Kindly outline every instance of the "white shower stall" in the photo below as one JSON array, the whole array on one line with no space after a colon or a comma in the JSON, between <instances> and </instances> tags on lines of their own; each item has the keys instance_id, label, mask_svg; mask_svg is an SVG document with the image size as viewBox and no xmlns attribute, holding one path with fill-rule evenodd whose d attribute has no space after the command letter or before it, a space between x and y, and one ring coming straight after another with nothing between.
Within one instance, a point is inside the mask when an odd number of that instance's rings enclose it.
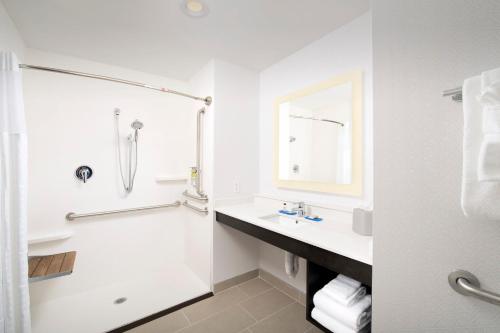
<instances>
[{"instance_id":1,"label":"white shower stall","mask_svg":"<svg viewBox=\"0 0 500 333\"><path fill-rule=\"evenodd\" d=\"M192 299L209 294L212 288L212 203L192 203L200 207L209 206L209 215L199 214L183 206L67 221L65 217L69 212L86 213L172 203L183 199L182 191L191 188L189 177L190 168L196 164L196 118L198 109L204 106L203 101L194 101L183 97L116 83L46 72L23 70L24 90L29 146L29 202L28 221L29 255L44 255L69 251L77 251L74 271L67 276L31 283L30 288L33 333L60 332L107 332ZM24 63L76 70L144 82L202 96L213 95L212 79L200 72L189 81L181 81L79 59L27 49ZM114 108L121 109L120 131L128 134L130 123L138 118L144 123L138 142L137 172L133 191L127 195L121 182L117 153ZM203 171L205 193L212 195L211 127L212 121L211 107L207 107L205 122ZM83 165L91 167L94 174L85 184L74 176L76 168Z\"/></svg>"}]
</instances>

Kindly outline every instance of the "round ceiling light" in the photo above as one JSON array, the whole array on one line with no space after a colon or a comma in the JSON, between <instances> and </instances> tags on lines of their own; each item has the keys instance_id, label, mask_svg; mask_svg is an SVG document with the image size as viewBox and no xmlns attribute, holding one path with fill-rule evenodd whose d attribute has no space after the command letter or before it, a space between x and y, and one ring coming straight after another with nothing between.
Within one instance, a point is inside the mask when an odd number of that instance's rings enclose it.
<instances>
[{"instance_id":1,"label":"round ceiling light","mask_svg":"<svg viewBox=\"0 0 500 333\"><path fill-rule=\"evenodd\" d=\"M207 15L208 13L208 8L206 4L201 0L182 0L181 3L181 7L184 13L192 17L203 17Z\"/></svg>"}]
</instances>

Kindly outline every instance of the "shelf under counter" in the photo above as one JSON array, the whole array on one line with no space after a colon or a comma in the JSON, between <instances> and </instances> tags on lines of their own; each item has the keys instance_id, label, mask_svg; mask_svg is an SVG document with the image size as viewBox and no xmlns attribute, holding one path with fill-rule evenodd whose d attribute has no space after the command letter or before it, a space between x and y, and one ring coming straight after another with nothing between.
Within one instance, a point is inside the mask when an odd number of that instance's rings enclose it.
<instances>
[{"instance_id":1,"label":"shelf under counter","mask_svg":"<svg viewBox=\"0 0 500 333\"><path fill-rule=\"evenodd\" d=\"M331 280L339 274L343 274L359 281L366 286L369 293L371 293L372 277L372 266L368 264L338 254L279 233L216 211L216 221L289 252L297 255L307 260L306 314L306 319L314 325L325 332L331 332L311 318L311 312L313 308L313 297L315 293ZM370 326L368 327L362 332L371 332Z\"/></svg>"}]
</instances>

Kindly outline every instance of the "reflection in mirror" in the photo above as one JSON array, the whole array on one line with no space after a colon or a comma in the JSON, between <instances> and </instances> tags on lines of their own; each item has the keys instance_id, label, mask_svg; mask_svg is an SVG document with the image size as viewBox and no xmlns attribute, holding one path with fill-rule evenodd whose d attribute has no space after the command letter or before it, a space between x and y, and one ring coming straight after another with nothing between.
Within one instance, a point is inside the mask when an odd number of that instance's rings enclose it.
<instances>
[{"instance_id":1,"label":"reflection in mirror","mask_svg":"<svg viewBox=\"0 0 500 333\"><path fill-rule=\"evenodd\" d=\"M352 83L348 82L290 101L284 102L279 105L279 178L286 180L296 180L320 182L334 182L338 184L350 184L352 177L352 151L351 147L352 137Z\"/></svg>"},{"instance_id":2,"label":"reflection in mirror","mask_svg":"<svg viewBox=\"0 0 500 333\"><path fill-rule=\"evenodd\" d=\"M275 168L274 173L276 186L280 187L358 196L362 194L362 175L363 171L362 158L362 71L353 71L286 96L278 98L276 102L275 127Z\"/></svg>"}]
</instances>

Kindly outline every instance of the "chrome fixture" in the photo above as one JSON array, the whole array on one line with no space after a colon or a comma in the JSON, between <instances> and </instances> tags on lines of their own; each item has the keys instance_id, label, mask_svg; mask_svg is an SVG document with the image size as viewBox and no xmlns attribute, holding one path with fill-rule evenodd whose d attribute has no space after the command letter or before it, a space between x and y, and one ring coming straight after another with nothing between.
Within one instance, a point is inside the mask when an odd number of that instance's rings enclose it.
<instances>
[{"instance_id":1,"label":"chrome fixture","mask_svg":"<svg viewBox=\"0 0 500 333\"><path fill-rule=\"evenodd\" d=\"M462 270L458 270L449 274L448 281L452 289L458 293L463 295L468 296L474 297L486 302L496 305L500 305L500 294L494 293L480 288L480 283L478 279L471 273L467 271Z\"/></svg>"},{"instance_id":2,"label":"chrome fixture","mask_svg":"<svg viewBox=\"0 0 500 333\"><path fill-rule=\"evenodd\" d=\"M128 194L132 191L137 170L138 142L138 131L144 127L143 123L137 120L131 123L131 128L134 130L133 135L131 133L128 137L128 157L127 155L128 163L128 174L127 181L125 181L122 165L122 159L119 126L119 121L120 109L116 108L114 112L115 112L117 142L117 145L119 168L122 181L125 190ZM132 164L132 159L134 161Z\"/></svg>"},{"instance_id":3,"label":"chrome fixture","mask_svg":"<svg viewBox=\"0 0 500 333\"><path fill-rule=\"evenodd\" d=\"M182 194L191 199L205 202L209 200L207 196L203 190L203 182L202 157L203 139L202 141L203 133L203 117L205 113L205 108L203 107L198 111L197 116L197 130L196 153L196 166L192 167L191 174L191 183L195 189L197 195L190 194L187 190Z\"/></svg>"},{"instance_id":4,"label":"chrome fixture","mask_svg":"<svg viewBox=\"0 0 500 333\"><path fill-rule=\"evenodd\" d=\"M66 220L71 221L82 218L86 218L90 217L110 215L114 214L118 214L132 212L137 212L156 209L175 207L179 207L181 204L180 200L173 203L159 205L147 206L132 208L117 210L104 211L89 213L79 214L72 212L66 214Z\"/></svg>"},{"instance_id":5,"label":"chrome fixture","mask_svg":"<svg viewBox=\"0 0 500 333\"><path fill-rule=\"evenodd\" d=\"M443 91L442 95L443 97L450 96L451 96L452 100L456 102L462 102L463 100L462 87L458 87L456 88Z\"/></svg>"},{"instance_id":6,"label":"chrome fixture","mask_svg":"<svg viewBox=\"0 0 500 333\"><path fill-rule=\"evenodd\" d=\"M191 194L186 190L181 194L186 197L193 200L201 202L208 202L208 196L200 197L196 195Z\"/></svg>"},{"instance_id":7,"label":"chrome fixture","mask_svg":"<svg viewBox=\"0 0 500 333\"><path fill-rule=\"evenodd\" d=\"M76 177L84 183L86 183L88 179L92 177L93 173L92 169L90 167L86 166L81 166L77 168L75 172Z\"/></svg>"},{"instance_id":8,"label":"chrome fixture","mask_svg":"<svg viewBox=\"0 0 500 333\"><path fill-rule=\"evenodd\" d=\"M318 121L333 123L339 125L343 127L344 125L344 123L328 119L311 117L306 116L296 115L290 114L292 115L289 115L290 118L301 119L311 120Z\"/></svg>"},{"instance_id":9,"label":"chrome fixture","mask_svg":"<svg viewBox=\"0 0 500 333\"><path fill-rule=\"evenodd\" d=\"M201 197L205 197L202 186L203 184L202 179L203 181L203 175L201 166L202 156L202 148L203 140L202 142L203 128L203 122L202 118L205 113L205 108L201 108L197 114L197 135L196 158L196 163L197 175L196 190L197 194Z\"/></svg>"},{"instance_id":10,"label":"chrome fixture","mask_svg":"<svg viewBox=\"0 0 500 333\"><path fill-rule=\"evenodd\" d=\"M206 105L210 105L213 99L209 96L205 97L199 97L195 96L185 93L169 89L163 87L159 87L148 85L144 83L136 82L122 79L99 75L68 70L49 67L40 66L24 64L20 64L19 67L22 69L30 69L44 71L77 76L90 78L114 82L129 85L135 86L158 91L177 95L185 97L196 100L203 101Z\"/></svg>"},{"instance_id":11,"label":"chrome fixture","mask_svg":"<svg viewBox=\"0 0 500 333\"><path fill-rule=\"evenodd\" d=\"M298 217L304 217L306 214L306 207L304 202L298 202L293 204L296 205L292 208L292 212L296 212Z\"/></svg>"},{"instance_id":12,"label":"chrome fixture","mask_svg":"<svg viewBox=\"0 0 500 333\"><path fill-rule=\"evenodd\" d=\"M181 204L184 206L198 213L203 215L207 215L209 212L207 207L201 208L199 208L195 206L190 204L186 201L185 201Z\"/></svg>"}]
</instances>

